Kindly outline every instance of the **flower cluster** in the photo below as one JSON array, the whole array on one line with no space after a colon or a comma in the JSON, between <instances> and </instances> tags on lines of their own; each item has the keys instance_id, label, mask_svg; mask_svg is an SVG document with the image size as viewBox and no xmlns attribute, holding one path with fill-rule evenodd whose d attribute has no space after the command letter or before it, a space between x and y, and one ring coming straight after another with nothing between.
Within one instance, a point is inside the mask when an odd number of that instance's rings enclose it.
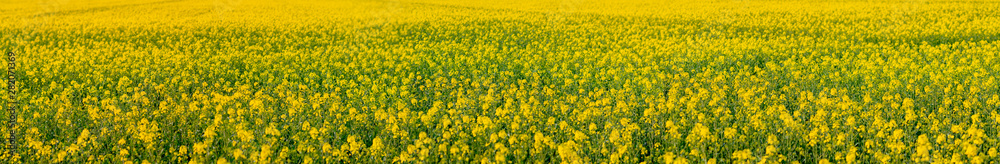
<instances>
[{"instance_id":1,"label":"flower cluster","mask_svg":"<svg viewBox=\"0 0 1000 164\"><path fill-rule=\"evenodd\" d=\"M0 50L11 49L20 55L18 66L18 154L2 154L6 163L386 163L953 163L997 163L1000 120L1000 22L1000 4L976 1L932 0L925 2L881 1L649 1L643 0L557 1L514 0L506 2L438 0L377 1L243 0L236 3L142 0L98 3L68 1L39 8L36 2L9 1L0 5ZM0 136L6 138L7 126L2 126Z\"/></svg>"}]
</instances>

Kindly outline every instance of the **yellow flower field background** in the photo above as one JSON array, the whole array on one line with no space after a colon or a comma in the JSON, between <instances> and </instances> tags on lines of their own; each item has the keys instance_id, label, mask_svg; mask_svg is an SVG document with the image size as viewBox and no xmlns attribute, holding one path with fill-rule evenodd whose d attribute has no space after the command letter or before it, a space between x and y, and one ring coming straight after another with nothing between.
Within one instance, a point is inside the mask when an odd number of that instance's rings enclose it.
<instances>
[{"instance_id":1,"label":"yellow flower field background","mask_svg":"<svg viewBox=\"0 0 1000 164\"><path fill-rule=\"evenodd\" d=\"M701 1L582 0L459 1L455 0L294 0L282 1L236 0L196 1L192 0L138 1L86 0L4 0L0 5L0 50L17 53L17 154L2 153L4 163L589 163L996 163L1000 117L1000 0L794 1L705 0ZM10 130L5 122L0 136L7 138Z\"/></svg>"}]
</instances>

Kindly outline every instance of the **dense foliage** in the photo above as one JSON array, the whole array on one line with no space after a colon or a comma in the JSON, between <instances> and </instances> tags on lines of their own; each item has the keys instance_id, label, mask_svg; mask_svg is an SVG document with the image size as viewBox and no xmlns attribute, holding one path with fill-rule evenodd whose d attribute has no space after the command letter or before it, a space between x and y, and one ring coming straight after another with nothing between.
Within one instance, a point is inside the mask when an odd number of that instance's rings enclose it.
<instances>
[{"instance_id":1,"label":"dense foliage","mask_svg":"<svg viewBox=\"0 0 1000 164\"><path fill-rule=\"evenodd\" d=\"M253 0L83 1L50 1L6 0L0 6L0 48L18 53L18 155L4 154L4 159L32 163L232 163L643 163L902 163L997 162L1000 90L1000 1L649 1L627 0L587 1L468 1L447 0L325 1L295 0L270 2Z\"/></svg>"}]
</instances>

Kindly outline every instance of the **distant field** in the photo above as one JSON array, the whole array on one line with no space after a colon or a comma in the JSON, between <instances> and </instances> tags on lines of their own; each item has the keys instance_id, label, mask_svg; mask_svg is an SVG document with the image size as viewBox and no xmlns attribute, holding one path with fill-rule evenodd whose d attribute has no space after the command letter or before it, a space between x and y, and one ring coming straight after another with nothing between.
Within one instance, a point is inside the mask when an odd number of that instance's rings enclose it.
<instances>
[{"instance_id":1,"label":"distant field","mask_svg":"<svg viewBox=\"0 0 1000 164\"><path fill-rule=\"evenodd\" d=\"M997 163L1000 139L1000 1L730 1L548 0L480 1L436 0L335 1L181 0L153 1L3 0L0 4L0 51L13 51L17 56L17 155L3 153L3 163L409 163L948 163ZM2 121L7 122L7 91L3 91ZM10 130L5 122L0 137L7 138ZM6 75L0 87L7 88Z\"/></svg>"}]
</instances>

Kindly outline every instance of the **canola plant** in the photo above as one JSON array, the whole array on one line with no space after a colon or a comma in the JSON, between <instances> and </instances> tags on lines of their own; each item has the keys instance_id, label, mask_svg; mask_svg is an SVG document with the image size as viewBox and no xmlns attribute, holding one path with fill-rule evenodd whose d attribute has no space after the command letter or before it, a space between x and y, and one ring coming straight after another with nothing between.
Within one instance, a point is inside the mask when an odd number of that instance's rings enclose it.
<instances>
[{"instance_id":1,"label":"canola plant","mask_svg":"<svg viewBox=\"0 0 1000 164\"><path fill-rule=\"evenodd\" d=\"M17 53L17 128L2 127L0 137L9 138L8 131L14 130L18 144L14 154L4 151L3 160L12 163L953 163L994 163L1000 160L997 150L1000 121L1000 2L992 0L915 0L833 1L803 0L731 1L555 0L469 1L447 0L295 0L281 1L235 0L196 1L188 0L5 0L0 6L0 50Z\"/></svg>"}]
</instances>

